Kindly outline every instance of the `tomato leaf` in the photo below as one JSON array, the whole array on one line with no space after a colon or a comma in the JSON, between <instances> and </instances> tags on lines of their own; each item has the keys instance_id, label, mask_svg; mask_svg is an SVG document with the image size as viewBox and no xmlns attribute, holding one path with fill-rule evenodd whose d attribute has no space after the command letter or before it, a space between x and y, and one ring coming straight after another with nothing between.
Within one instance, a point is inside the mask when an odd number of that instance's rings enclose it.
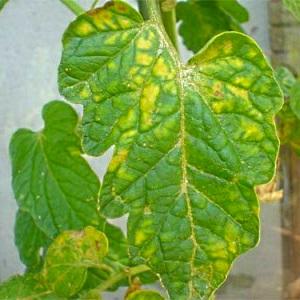
<instances>
[{"instance_id":1,"label":"tomato leaf","mask_svg":"<svg viewBox=\"0 0 300 300\"><path fill-rule=\"evenodd\" d=\"M91 267L100 266L108 251L108 242L106 237L102 232L98 231L92 227L87 227L81 231L66 231L60 234L53 242L50 246L47 252L43 273L45 279L50 290L54 290L57 295L67 297L72 296L79 292L85 283L87 274L87 269Z\"/></svg>"},{"instance_id":2,"label":"tomato leaf","mask_svg":"<svg viewBox=\"0 0 300 300\"><path fill-rule=\"evenodd\" d=\"M80 138L76 132L78 123L77 113L67 104L56 100L46 105L43 110L43 116L45 123L45 127L42 131L34 132L27 129L20 129L13 135L10 145L10 153L13 171L13 188L18 204L22 210L29 212L37 226L49 237L53 237L65 229L80 229L87 225L98 224L97 202L100 185L99 180L85 160L81 156Z\"/></svg>"},{"instance_id":3,"label":"tomato leaf","mask_svg":"<svg viewBox=\"0 0 300 300\"><path fill-rule=\"evenodd\" d=\"M287 144L300 156L300 120L298 115L297 117L297 111L299 115L300 110L299 105L300 98L299 91L299 83L294 76L286 67L281 67L276 70L276 77L284 94L285 98L285 102L283 107L278 115L280 120L279 125L279 132L280 140L281 144Z\"/></svg>"},{"instance_id":4,"label":"tomato leaf","mask_svg":"<svg viewBox=\"0 0 300 300\"><path fill-rule=\"evenodd\" d=\"M129 212L128 235L131 255L135 263L145 263L155 272L159 274L172 299L184 299L209 298L225 279L234 259L257 244L259 232L258 204L253 187L269 181L273 177L278 147L274 118L282 104L282 95L273 75L273 71L256 43L246 35L232 32L219 35L209 42L187 65L183 65L157 22L151 19L144 22L139 14L127 4L116 1L82 15L73 21L65 33L63 41L64 50L59 71L59 84L61 93L70 101L83 104L84 108L83 123L83 147L89 154L100 155L114 144L115 150L103 182L100 198L101 211L108 217L118 217Z\"/></svg>"},{"instance_id":5,"label":"tomato leaf","mask_svg":"<svg viewBox=\"0 0 300 300\"><path fill-rule=\"evenodd\" d=\"M15 232L15 242L18 249L21 260L27 267L29 271L34 271L40 269L42 263L41 250L47 246L51 241L37 226L29 213L19 210L16 217Z\"/></svg>"},{"instance_id":6,"label":"tomato leaf","mask_svg":"<svg viewBox=\"0 0 300 300\"><path fill-rule=\"evenodd\" d=\"M286 99L288 99L290 96L290 91L293 85L295 84L296 80L295 76L293 74L288 68L284 67L278 67L276 70L275 74L281 89L282 89L283 92Z\"/></svg>"},{"instance_id":7,"label":"tomato leaf","mask_svg":"<svg viewBox=\"0 0 300 300\"><path fill-rule=\"evenodd\" d=\"M233 18L237 20L238 22L243 23L248 21L249 19L249 14L245 7L244 7L236 0L227 0L225 1L221 0L217 0L217 3L220 8L221 8Z\"/></svg>"},{"instance_id":8,"label":"tomato leaf","mask_svg":"<svg viewBox=\"0 0 300 300\"><path fill-rule=\"evenodd\" d=\"M214 36L225 31L239 31L244 32L239 23L240 22L244 22L248 20L248 14L245 8L244 8L235 0L226 1L206 0L202 1L191 1L179 2L176 7L177 20L180 21L179 32L183 39L184 43L188 49L193 51L195 53L199 50Z\"/></svg>"},{"instance_id":9,"label":"tomato leaf","mask_svg":"<svg viewBox=\"0 0 300 300\"><path fill-rule=\"evenodd\" d=\"M139 290L132 293L131 292L127 298L126 296L126 300L164 300L164 298L158 292L150 290Z\"/></svg>"},{"instance_id":10,"label":"tomato leaf","mask_svg":"<svg viewBox=\"0 0 300 300\"><path fill-rule=\"evenodd\" d=\"M290 106L293 112L297 117L300 123L300 82L299 80L295 82L290 91Z\"/></svg>"},{"instance_id":11,"label":"tomato leaf","mask_svg":"<svg viewBox=\"0 0 300 300\"><path fill-rule=\"evenodd\" d=\"M8 2L8 0L0 0L0 12Z\"/></svg>"},{"instance_id":12,"label":"tomato leaf","mask_svg":"<svg viewBox=\"0 0 300 300\"><path fill-rule=\"evenodd\" d=\"M42 284L40 278L36 275L29 274L22 276L15 276L4 282L0 286L0 300L10 300L14 299L23 300L29 300L27 299L38 300L42 299L44 300L57 299L57 297ZM62 300L65 298L58 298Z\"/></svg>"},{"instance_id":13,"label":"tomato leaf","mask_svg":"<svg viewBox=\"0 0 300 300\"><path fill-rule=\"evenodd\" d=\"M283 2L287 9L293 14L296 19L300 21L300 0L283 0Z\"/></svg>"}]
</instances>

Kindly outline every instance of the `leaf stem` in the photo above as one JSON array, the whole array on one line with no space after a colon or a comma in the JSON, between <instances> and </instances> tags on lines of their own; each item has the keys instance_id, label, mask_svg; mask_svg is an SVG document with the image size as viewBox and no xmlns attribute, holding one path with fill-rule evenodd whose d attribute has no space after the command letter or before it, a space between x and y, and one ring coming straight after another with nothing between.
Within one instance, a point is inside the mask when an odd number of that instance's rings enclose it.
<instances>
[{"instance_id":1,"label":"leaf stem","mask_svg":"<svg viewBox=\"0 0 300 300\"><path fill-rule=\"evenodd\" d=\"M138 0L139 11L140 11L145 20L153 19L159 22L161 22L161 16L159 3L158 1L160 0Z\"/></svg>"},{"instance_id":2,"label":"leaf stem","mask_svg":"<svg viewBox=\"0 0 300 300\"><path fill-rule=\"evenodd\" d=\"M177 51L178 51L178 42L177 38L176 21L176 9L175 11L176 5L176 0L160 0L161 16L165 29L169 37Z\"/></svg>"},{"instance_id":3,"label":"leaf stem","mask_svg":"<svg viewBox=\"0 0 300 300\"><path fill-rule=\"evenodd\" d=\"M97 287L95 289L91 290L96 293L100 293L106 290L111 287L118 282L124 278L128 277L129 276L134 276L140 273L142 273L150 270L150 268L148 266L144 265L138 265L138 266L127 268L117 273L112 275L109 279L105 281Z\"/></svg>"},{"instance_id":4,"label":"leaf stem","mask_svg":"<svg viewBox=\"0 0 300 300\"><path fill-rule=\"evenodd\" d=\"M91 9L94 9L99 1L100 0L94 0L94 1L91 6Z\"/></svg>"},{"instance_id":5,"label":"leaf stem","mask_svg":"<svg viewBox=\"0 0 300 300\"><path fill-rule=\"evenodd\" d=\"M77 16L81 15L81 14L85 13L85 11L78 3L73 0L60 0L61 2L62 3Z\"/></svg>"},{"instance_id":6,"label":"leaf stem","mask_svg":"<svg viewBox=\"0 0 300 300\"><path fill-rule=\"evenodd\" d=\"M177 34L176 29L176 16L175 12L176 0L138 0L139 10L146 21L150 19L154 20L157 24L161 24L165 30L171 42L178 52Z\"/></svg>"}]
</instances>

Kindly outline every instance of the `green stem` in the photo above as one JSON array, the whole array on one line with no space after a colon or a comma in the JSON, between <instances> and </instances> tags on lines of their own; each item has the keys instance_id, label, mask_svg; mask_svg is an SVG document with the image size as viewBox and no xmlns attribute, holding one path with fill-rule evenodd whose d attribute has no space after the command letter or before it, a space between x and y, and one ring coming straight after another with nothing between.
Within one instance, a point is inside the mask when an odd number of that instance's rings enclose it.
<instances>
[{"instance_id":1,"label":"green stem","mask_svg":"<svg viewBox=\"0 0 300 300\"><path fill-rule=\"evenodd\" d=\"M94 9L99 1L100 0L94 0L94 2L92 4L91 9Z\"/></svg>"},{"instance_id":2,"label":"green stem","mask_svg":"<svg viewBox=\"0 0 300 300\"><path fill-rule=\"evenodd\" d=\"M145 20L153 19L157 23L162 25L166 32L171 42L178 52L177 34L176 29L176 17L175 10L176 0L138 0L139 9Z\"/></svg>"},{"instance_id":3,"label":"green stem","mask_svg":"<svg viewBox=\"0 0 300 300\"><path fill-rule=\"evenodd\" d=\"M161 16L160 11L159 0L138 0L139 11L140 11L145 20L153 19L159 22L161 21Z\"/></svg>"},{"instance_id":4,"label":"green stem","mask_svg":"<svg viewBox=\"0 0 300 300\"><path fill-rule=\"evenodd\" d=\"M92 291L96 293L100 293L106 290L114 285L124 278L131 276L134 276L140 273L142 273L150 270L150 268L148 266L144 265L140 265L130 268L128 268L113 275L107 280L94 289Z\"/></svg>"},{"instance_id":5,"label":"green stem","mask_svg":"<svg viewBox=\"0 0 300 300\"><path fill-rule=\"evenodd\" d=\"M161 17L166 31L169 37L177 51L178 51L178 42L177 38L176 21L176 9L175 11L176 5L176 0L160 0L161 13Z\"/></svg>"},{"instance_id":6,"label":"green stem","mask_svg":"<svg viewBox=\"0 0 300 300\"><path fill-rule=\"evenodd\" d=\"M74 14L78 16L86 12L85 11L78 3L77 3L73 0L60 0L65 6L71 10Z\"/></svg>"}]
</instances>

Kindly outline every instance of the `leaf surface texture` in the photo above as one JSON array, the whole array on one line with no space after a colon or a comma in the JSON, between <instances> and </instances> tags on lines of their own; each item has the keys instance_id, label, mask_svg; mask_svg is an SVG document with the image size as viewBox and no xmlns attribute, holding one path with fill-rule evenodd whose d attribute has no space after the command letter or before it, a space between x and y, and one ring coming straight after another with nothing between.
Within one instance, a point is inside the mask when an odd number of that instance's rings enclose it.
<instances>
[{"instance_id":1,"label":"leaf surface texture","mask_svg":"<svg viewBox=\"0 0 300 300\"><path fill-rule=\"evenodd\" d=\"M278 139L275 131L274 116L282 106L282 96L270 66L258 46L252 39L241 33L224 33L215 37L186 65L182 64L161 27L154 20L144 21L134 9L122 2L109 2L104 7L93 10L77 18L65 32L63 43L64 48L59 73L60 92L69 100L83 105L83 146L86 152L93 155L102 155L111 145L115 147L114 154L105 176L100 196L101 212L108 217L119 217L129 212L128 237L131 255L135 263L146 263L158 274L169 292L171 299L208 299L224 280L234 259L257 244L259 232L258 205L253 186L269 181L273 176L278 147Z\"/></svg>"}]
</instances>

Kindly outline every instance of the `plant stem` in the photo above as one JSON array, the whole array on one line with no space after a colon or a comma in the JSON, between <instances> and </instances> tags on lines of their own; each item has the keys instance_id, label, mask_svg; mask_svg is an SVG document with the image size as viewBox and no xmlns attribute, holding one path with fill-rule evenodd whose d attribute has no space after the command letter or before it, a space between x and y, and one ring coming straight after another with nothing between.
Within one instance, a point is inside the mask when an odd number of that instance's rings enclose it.
<instances>
[{"instance_id":1,"label":"plant stem","mask_svg":"<svg viewBox=\"0 0 300 300\"><path fill-rule=\"evenodd\" d=\"M154 19L159 22L161 19L160 8L158 0L138 0L139 11L140 11L145 20Z\"/></svg>"},{"instance_id":2,"label":"plant stem","mask_svg":"<svg viewBox=\"0 0 300 300\"><path fill-rule=\"evenodd\" d=\"M176 29L176 16L175 12L176 0L138 0L139 9L145 20L153 19L157 23L162 25L166 32L171 42L178 52L177 34Z\"/></svg>"},{"instance_id":3,"label":"plant stem","mask_svg":"<svg viewBox=\"0 0 300 300\"><path fill-rule=\"evenodd\" d=\"M176 21L176 9L175 11L176 4L176 0L160 0L161 13L161 17L166 31L169 37L177 51L178 51L178 42L177 38Z\"/></svg>"},{"instance_id":4,"label":"plant stem","mask_svg":"<svg viewBox=\"0 0 300 300\"><path fill-rule=\"evenodd\" d=\"M118 282L124 278L128 277L129 276L133 276L150 270L150 268L148 266L144 265L139 265L134 267L125 269L124 270L112 275L109 279L105 281L97 287L95 289L91 290L96 293L100 293L106 290L111 287Z\"/></svg>"},{"instance_id":5,"label":"plant stem","mask_svg":"<svg viewBox=\"0 0 300 300\"><path fill-rule=\"evenodd\" d=\"M76 15L78 16L86 12L85 11L78 3L77 3L73 0L59 0Z\"/></svg>"},{"instance_id":6,"label":"plant stem","mask_svg":"<svg viewBox=\"0 0 300 300\"><path fill-rule=\"evenodd\" d=\"M91 9L94 9L97 4L99 1L100 0L94 0L94 2L92 4Z\"/></svg>"}]
</instances>

